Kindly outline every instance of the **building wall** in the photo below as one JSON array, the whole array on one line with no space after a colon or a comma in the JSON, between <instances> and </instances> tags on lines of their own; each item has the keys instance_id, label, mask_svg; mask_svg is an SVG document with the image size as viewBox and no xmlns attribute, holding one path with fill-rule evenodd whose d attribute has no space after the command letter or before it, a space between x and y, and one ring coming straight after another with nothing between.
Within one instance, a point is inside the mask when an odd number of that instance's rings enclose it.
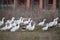
<instances>
[{"instance_id":1,"label":"building wall","mask_svg":"<svg viewBox=\"0 0 60 40\"><path fill-rule=\"evenodd\" d=\"M2 10L1 10L0 14L2 15L0 15L2 19L3 16L7 17L5 18L8 19L12 17L13 16L15 16L17 18L21 16L24 17L28 17L26 18L30 17L37 22L40 21L45 18L47 19L47 22L51 21L58 16L60 16L60 15L57 14L59 14L57 8L56 10L54 9L48 9L50 10L46 9L48 10L44 9L41 11L40 12L39 5L34 5L33 10L31 8L33 7L30 7L30 9L27 9L25 4L21 5L17 5L16 3L16 8L14 10L14 6L10 7L8 7L8 11L6 8ZM47 3L49 3L45 1L44 6L45 4L45 8L47 4L48 7ZM47 0L47 1L48 1L49 0Z\"/></svg>"}]
</instances>

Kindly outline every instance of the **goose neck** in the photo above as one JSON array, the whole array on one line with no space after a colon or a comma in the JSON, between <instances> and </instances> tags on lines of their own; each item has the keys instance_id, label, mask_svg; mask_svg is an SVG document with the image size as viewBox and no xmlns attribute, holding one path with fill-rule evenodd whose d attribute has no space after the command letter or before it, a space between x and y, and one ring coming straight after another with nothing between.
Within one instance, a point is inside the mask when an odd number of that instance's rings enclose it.
<instances>
[{"instance_id":1,"label":"goose neck","mask_svg":"<svg viewBox=\"0 0 60 40\"><path fill-rule=\"evenodd\" d=\"M45 22L45 20L42 21Z\"/></svg>"},{"instance_id":2,"label":"goose neck","mask_svg":"<svg viewBox=\"0 0 60 40\"><path fill-rule=\"evenodd\" d=\"M4 19L3 17L2 22Z\"/></svg>"},{"instance_id":3,"label":"goose neck","mask_svg":"<svg viewBox=\"0 0 60 40\"><path fill-rule=\"evenodd\" d=\"M30 19L29 17L28 21L32 20Z\"/></svg>"},{"instance_id":4,"label":"goose neck","mask_svg":"<svg viewBox=\"0 0 60 40\"><path fill-rule=\"evenodd\" d=\"M34 22L33 26L35 27L36 24Z\"/></svg>"}]
</instances>

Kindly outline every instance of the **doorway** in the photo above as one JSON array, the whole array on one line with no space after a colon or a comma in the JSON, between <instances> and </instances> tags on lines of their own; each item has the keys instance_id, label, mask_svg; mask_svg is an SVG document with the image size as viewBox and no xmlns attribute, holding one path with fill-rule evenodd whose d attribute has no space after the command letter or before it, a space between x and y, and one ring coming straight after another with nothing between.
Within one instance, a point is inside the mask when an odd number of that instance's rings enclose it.
<instances>
[{"instance_id":1,"label":"doorway","mask_svg":"<svg viewBox=\"0 0 60 40\"><path fill-rule=\"evenodd\" d=\"M53 5L53 0L48 0L48 10L52 9Z\"/></svg>"}]
</instances>

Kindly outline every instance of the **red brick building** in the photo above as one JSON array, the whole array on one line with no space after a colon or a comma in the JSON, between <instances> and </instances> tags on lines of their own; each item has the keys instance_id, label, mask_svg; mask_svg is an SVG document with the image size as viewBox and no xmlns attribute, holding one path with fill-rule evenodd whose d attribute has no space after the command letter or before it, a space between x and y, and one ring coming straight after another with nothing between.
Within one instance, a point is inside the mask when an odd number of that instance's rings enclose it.
<instances>
[{"instance_id":1,"label":"red brick building","mask_svg":"<svg viewBox=\"0 0 60 40\"><path fill-rule=\"evenodd\" d=\"M34 3L38 3L40 9L47 8L47 5L49 8L49 6L55 9L56 9L57 5L58 1L57 3L58 0L34 0ZM23 4L21 3L26 4L24 5L28 8L30 8L30 7L32 4L33 3L32 0L15 0L17 4ZM2 0L2 3L5 4L7 3L7 2L8 1L8 3L9 4L14 4L14 0L8 0L7 1L6 0Z\"/></svg>"},{"instance_id":2,"label":"red brick building","mask_svg":"<svg viewBox=\"0 0 60 40\"><path fill-rule=\"evenodd\" d=\"M31 17L36 19L39 18L37 19L41 18L44 19L42 18L52 19L58 16L60 17L59 12L58 14L58 10L60 7L60 1L58 0L7 0L7 1L5 0L1 0L0 2L2 2L3 6L6 6L7 2L8 2L8 13L6 12L7 10L1 11L7 13L4 15L4 13L2 13L2 16L7 16L6 15L9 16L13 16L17 17L21 16L26 17ZM31 9L32 7L32 11ZM33 2L32 3L32 1L33 1ZM27 9L29 10L26 10ZM41 11L40 12L40 10L41 10ZM1 13L1 12L0 11L0 13ZM33 12L35 13L32 13ZM48 16L48 17L47 18L47 16Z\"/></svg>"}]
</instances>

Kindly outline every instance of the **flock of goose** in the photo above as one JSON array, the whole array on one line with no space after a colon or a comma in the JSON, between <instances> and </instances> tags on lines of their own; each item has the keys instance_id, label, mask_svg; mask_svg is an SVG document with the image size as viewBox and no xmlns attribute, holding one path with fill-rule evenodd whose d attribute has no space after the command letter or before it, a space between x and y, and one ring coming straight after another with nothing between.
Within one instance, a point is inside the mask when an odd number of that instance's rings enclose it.
<instances>
[{"instance_id":1,"label":"flock of goose","mask_svg":"<svg viewBox=\"0 0 60 40\"><path fill-rule=\"evenodd\" d=\"M51 22L45 24L46 19L43 19L43 21L38 23L37 25L31 18L25 18L21 17L17 20L15 20L15 17L12 17L11 20L7 20L5 23L4 19L5 21L5 17L3 17L1 21L0 19L0 26L1 26L5 24L5 26L1 28L0 29L2 31L11 30L9 31L13 32L17 31L20 27L21 28L21 23L23 25L27 25L21 29L23 29L22 31L28 30L33 31L35 29L36 25L40 26L44 26L44 25L46 26L41 29L43 30L48 30L49 27L51 27L55 26L59 24L58 21L59 17L56 18ZM32 24L33 21L33 26Z\"/></svg>"}]
</instances>

